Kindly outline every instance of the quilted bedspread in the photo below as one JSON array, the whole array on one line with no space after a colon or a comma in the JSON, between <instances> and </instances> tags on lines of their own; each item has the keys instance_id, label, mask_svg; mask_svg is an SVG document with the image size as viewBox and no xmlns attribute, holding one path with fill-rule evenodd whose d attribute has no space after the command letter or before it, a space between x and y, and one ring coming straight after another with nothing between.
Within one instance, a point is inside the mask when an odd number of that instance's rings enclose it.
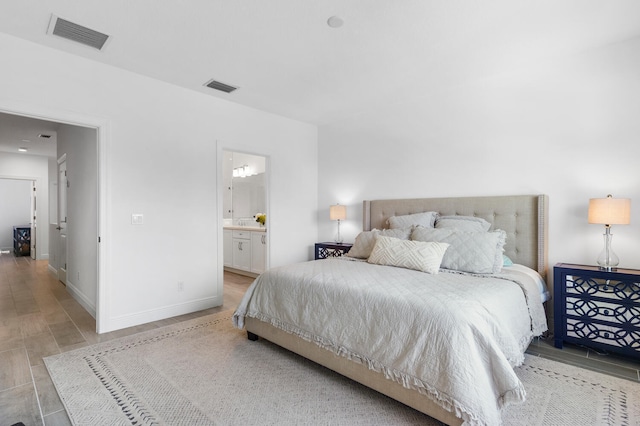
<instances>
[{"instance_id":1,"label":"quilted bedspread","mask_svg":"<svg viewBox=\"0 0 640 426\"><path fill-rule=\"evenodd\" d=\"M524 352L533 337L546 331L546 321L538 287L528 276L515 273L475 276L468 274L442 272L434 275L406 269L347 260L343 258L314 261L271 269L257 278L248 290L234 315L234 326L243 329L245 317L256 318L357 362L365 363L371 369L382 373L389 379L420 392L463 419L466 424L501 424L500 408L510 403L525 401L525 390L512 368L524 362Z\"/></svg>"}]
</instances>

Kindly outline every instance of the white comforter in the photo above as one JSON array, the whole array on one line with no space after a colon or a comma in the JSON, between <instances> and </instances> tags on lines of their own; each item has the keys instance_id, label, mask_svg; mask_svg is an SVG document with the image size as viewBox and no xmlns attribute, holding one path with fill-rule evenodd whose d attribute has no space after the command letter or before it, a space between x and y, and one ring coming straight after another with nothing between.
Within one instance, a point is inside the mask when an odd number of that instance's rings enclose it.
<instances>
[{"instance_id":1,"label":"white comforter","mask_svg":"<svg viewBox=\"0 0 640 426\"><path fill-rule=\"evenodd\" d=\"M497 425L501 423L500 408L508 403L525 401L525 390L512 368L523 363L525 350L533 337L542 334L547 328L539 291L527 275L511 271L490 277L453 273L428 274L410 270L341 259L327 259L272 269L258 277L248 290L234 315L234 325L243 329L245 317L252 317L266 322L349 358L362 363L409 388L416 389L471 424Z\"/></svg>"}]
</instances>

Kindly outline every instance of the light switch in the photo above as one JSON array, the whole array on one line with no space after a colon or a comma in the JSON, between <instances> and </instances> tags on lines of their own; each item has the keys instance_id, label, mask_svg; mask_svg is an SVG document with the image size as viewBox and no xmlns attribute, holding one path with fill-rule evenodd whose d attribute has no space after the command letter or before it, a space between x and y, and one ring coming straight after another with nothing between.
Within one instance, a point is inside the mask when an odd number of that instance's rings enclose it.
<instances>
[{"instance_id":1,"label":"light switch","mask_svg":"<svg viewBox=\"0 0 640 426\"><path fill-rule=\"evenodd\" d=\"M142 225L143 223L143 214L132 214L131 219L131 223L134 225Z\"/></svg>"}]
</instances>

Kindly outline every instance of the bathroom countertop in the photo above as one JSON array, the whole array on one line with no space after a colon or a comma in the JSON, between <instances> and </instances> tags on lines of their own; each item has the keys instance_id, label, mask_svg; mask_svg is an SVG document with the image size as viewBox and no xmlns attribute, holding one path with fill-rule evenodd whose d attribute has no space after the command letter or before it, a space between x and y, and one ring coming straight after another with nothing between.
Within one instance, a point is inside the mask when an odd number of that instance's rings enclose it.
<instances>
[{"instance_id":1,"label":"bathroom countertop","mask_svg":"<svg viewBox=\"0 0 640 426\"><path fill-rule=\"evenodd\" d=\"M232 230L240 230L256 232L266 232L267 228L266 227L252 226L223 226L223 229Z\"/></svg>"}]
</instances>

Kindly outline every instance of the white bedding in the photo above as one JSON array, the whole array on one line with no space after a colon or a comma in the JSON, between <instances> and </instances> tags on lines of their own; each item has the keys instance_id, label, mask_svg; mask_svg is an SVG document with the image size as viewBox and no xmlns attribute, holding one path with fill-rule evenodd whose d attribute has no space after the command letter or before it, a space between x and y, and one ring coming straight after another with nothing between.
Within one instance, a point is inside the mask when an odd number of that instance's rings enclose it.
<instances>
[{"instance_id":1,"label":"white bedding","mask_svg":"<svg viewBox=\"0 0 640 426\"><path fill-rule=\"evenodd\" d=\"M537 284L529 275L513 269L491 277L442 272L436 275L400 268L370 264L337 258L303 263L272 269L258 277L247 291L234 316L235 327L243 328L245 317L252 317L313 342L335 353L366 364L371 369L384 373L387 378L419 391L462 418L469 424L501 424L500 408L506 404L525 400L525 390L512 369L523 362L525 350L533 337L546 331L546 320Z\"/></svg>"},{"instance_id":2,"label":"white bedding","mask_svg":"<svg viewBox=\"0 0 640 426\"><path fill-rule=\"evenodd\" d=\"M550 293L543 279L538 272L534 270L523 265L513 264L507 267L503 267L502 272L504 274L509 274L516 270L516 275L524 274L529 276L536 284L541 295L541 301L544 303L551 299Z\"/></svg>"}]
</instances>

